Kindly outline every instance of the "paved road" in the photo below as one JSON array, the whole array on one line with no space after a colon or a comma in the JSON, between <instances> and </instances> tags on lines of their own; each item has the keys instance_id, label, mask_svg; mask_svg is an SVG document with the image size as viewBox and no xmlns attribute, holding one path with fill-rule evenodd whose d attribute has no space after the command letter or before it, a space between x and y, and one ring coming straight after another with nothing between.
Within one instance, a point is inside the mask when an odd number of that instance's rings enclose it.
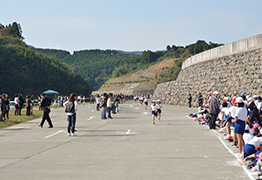
<instances>
[{"instance_id":1,"label":"paved road","mask_svg":"<svg viewBox=\"0 0 262 180\"><path fill-rule=\"evenodd\" d=\"M151 116L141 105L130 102L121 106L121 112L115 116L113 120L101 120L99 112L95 111L95 105L85 105L79 106L77 114L77 137L67 137L66 129L67 123L64 109L52 109L51 116L55 128L51 129L47 128L47 123L43 129L38 127L40 119L20 124L4 129L0 129L0 179L11 180L84 180L88 179L103 180L147 180L202 179L212 180L217 179L249 179L242 167L238 165L236 158L229 153L219 140L216 134L205 127L197 125L198 124L185 116L193 111L185 107L179 107L167 105L163 105L163 117L161 122L157 122L155 126L151 123Z\"/></svg>"}]
</instances>

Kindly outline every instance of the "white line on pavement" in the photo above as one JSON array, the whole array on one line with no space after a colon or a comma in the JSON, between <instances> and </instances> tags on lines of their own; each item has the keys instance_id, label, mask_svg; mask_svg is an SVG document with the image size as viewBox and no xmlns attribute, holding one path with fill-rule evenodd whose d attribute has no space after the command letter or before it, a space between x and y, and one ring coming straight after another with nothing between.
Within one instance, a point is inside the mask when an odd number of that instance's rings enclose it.
<instances>
[{"instance_id":1,"label":"white line on pavement","mask_svg":"<svg viewBox=\"0 0 262 180\"><path fill-rule=\"evenodd\" d=\"M58 134L62 132L67 132L63 130L61 130L57 132L45 137L45 139L53 136Z\"/></svg>"},{"instance_id":2,"label":"white line on pavement","mask_svg":"<svg viewBox=\"0 0 262 180\"><path fill-rule=\"evenodd\" d=\"M92 116L88 119L86 120L88 121L94 118L95 117L97 116Z\"/></svg>"}]
</instances>

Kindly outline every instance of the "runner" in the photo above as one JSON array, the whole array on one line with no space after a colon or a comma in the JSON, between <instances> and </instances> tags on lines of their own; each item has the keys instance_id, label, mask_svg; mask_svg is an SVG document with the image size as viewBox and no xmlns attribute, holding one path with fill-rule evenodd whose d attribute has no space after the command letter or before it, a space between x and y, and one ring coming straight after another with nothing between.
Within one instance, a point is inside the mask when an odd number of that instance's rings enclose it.
<instances>
[{"instance_id":1,"label":"runner","mask_svg":"<svg viewBox=\"0 0 262 180\"><path fill-rule=\"evenodd\" d=\"M151 110L152 116L153 125L155 125L155 117L157 117L157 108L156 101L154 100L152 101L153 105L152 103L150 110L148 111L150 112Z\"/></svg>"},{"instance_id":2,"label":"runner","mask_svg":"<svg viewBox=\"0 0 262 180\"><path fill-rule=\"evenodd\" d=\"M146 95L144 101L145 106L145 110L147 110L148 103L148 99Z\"/></svg>"},{"instance_id":3,"label":"runner","mask_svg":"<svg viewBox=\"0 0 262 180\"><path fill-rule=\"evenodd\" d=\"M157 108L158 120L160 121L162 110L161 112L162 106L161 102L158 98L157 103Z\"/></svg>"}]
</instances>

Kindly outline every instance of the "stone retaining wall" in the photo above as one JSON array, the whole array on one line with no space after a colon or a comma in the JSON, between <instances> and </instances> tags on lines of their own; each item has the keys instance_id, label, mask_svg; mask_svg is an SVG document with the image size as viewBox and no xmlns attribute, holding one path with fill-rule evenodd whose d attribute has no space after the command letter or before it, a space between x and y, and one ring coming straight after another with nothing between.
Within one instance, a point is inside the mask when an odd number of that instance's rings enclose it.
<instances>
[{"instance_id":1,"label":"stone retaining wall","mask_svg":"<svg viewBox=\"0 0 262 180\"><path fill-rule=\"evenodd\" d=\"M200 91L204 96L205 100L207 100L207 95L215 90L219 91L221 98L224 93L229 94L236 95L240 95L243 90L248 94L253 95L255 94L262 95L262 48L257 49L249 51L227 56L217 58L207 61L195 64L182 69L176 81L169 82L163 83L158 85L155 92L153 96L154 99L161 99L162 103L178 105L188 105L188 94L191 93L193 98L192 102L193 106L197 101L197 96Z\"/></svg>"}]
</instances>

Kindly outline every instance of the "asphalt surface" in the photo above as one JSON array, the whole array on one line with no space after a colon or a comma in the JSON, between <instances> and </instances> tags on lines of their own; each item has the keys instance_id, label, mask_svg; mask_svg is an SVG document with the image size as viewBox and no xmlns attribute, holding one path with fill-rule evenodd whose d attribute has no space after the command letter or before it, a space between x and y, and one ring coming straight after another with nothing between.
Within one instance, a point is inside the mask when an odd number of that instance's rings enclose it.
<instances>
[{"instance_id":1,"label":"asphalt surface","mask_svg":"<svg viewBox=\"0 0 262 180\"><path fill-rule=\"evenodd\" d=\"M236 159L223 144L219 138L224 136L209 130L207 127L198 125L196 122L186 116L191 112L197 111L196 109L167 105L163 105L163 112L161 122L156 121L156 125L152 125L151 115L148 110L146 112L144 107L137 103L129 102L121 106L121 112L113 116L114 119L100 120L100 112L95 110L95 105L82 105L78 107L77 116L77 137L67 137L67 122L64 108L54 108L50 115L55 128L48 128L47 121L43 128L38 127L41 118L0 130L0 179L11 180L84 180L89 179L100 180L147 180L202 179L210 180L223 179L251 179L248 175L238 163ZM235 154L237 149L229 147ZM225 141L225 145L231 145ZM253 172L253 178L257 176Z\"/></svg>"}]
</instances>

